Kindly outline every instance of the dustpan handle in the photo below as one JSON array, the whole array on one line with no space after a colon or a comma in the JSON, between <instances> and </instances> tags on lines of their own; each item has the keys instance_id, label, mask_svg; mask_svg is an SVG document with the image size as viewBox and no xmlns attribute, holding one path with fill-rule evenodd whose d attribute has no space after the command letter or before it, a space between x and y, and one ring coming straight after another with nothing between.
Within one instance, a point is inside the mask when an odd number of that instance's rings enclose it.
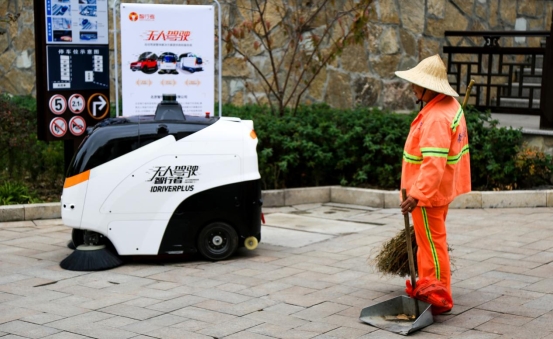
<instances>
[{"instance_id":1,"label":"dustpan handle","mask_svg":"<svg viewBox=\"0 0 553 339\"><path fill-rule=\"evenodd\" d=\"M414 262L414 258L412 246L410 227L409 215L407 212L404 216L406 244L408 253L409 266L411 277L411 284L414 291L416 284L416 276ZM403 202L407 199L406 191L405 187L401 189L402 197Z\"/></svg>"}]
</instances>

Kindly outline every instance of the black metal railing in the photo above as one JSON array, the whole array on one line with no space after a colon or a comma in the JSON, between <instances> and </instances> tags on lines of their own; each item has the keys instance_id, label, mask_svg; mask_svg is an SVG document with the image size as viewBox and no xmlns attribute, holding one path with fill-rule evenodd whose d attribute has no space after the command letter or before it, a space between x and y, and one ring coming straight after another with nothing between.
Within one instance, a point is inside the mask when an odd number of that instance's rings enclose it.
<instances>
[{"instance_id":1,"label":"black metal railing","mask_svg":"<svg viewBox=\"0 0 553 339\"><path fill-rule=\"evenodd\" d=\"M469 103L474 105L478 110L490 110L496 113L535 115L540 115L540 128L553 129L553 85L551 55L551 31L509 31L487 32L463 31L445 31L445 37L481 37L485 40L483 46L444 46L443 51L447 57L447 70L451 85L462 96L466 95L461 90L465 90L471 78L475 80ZM501 37L542 37L546 39L546 43L539 47L500 47L500 41Z\"/></svg>"}]
</instances>

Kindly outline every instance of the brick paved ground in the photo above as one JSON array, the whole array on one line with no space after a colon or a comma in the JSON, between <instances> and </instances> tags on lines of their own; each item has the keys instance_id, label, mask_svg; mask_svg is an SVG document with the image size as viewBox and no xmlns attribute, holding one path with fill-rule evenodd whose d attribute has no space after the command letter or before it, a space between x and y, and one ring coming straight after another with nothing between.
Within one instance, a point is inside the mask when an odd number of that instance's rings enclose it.
<instances>
[{"instance_id":1,"label":"brick paved ground","mask_svg":"<svg viewBox=\"0 0 553 339\"><path fill-rule=\"evenodd\" d=\"M39 338L62 339L85 338L224 338L247 339L270 338L402 338L397 335L368 326L357 319L362 308L404 293L404 278L383 277L376 273L368 260L383 242L396 234L404 222L398 210L382 210L332 204L314 204L265 210L268 223L278 227L263 227L264 240L256 251L240 250L232 260L214 263L191 257L170 261L141 260L108 271L89 273L64 271L57 264L71 252L66 246L70 231L57 220L37 220L33 222L0 223L0 338ZM434 317L436 323L410 336L420 338L553 338L553 208L535 208L527 209L451 210L448 219L449 240L455 267L452 278L455 307L450 315Z\"/></svg>"}]
</instances>

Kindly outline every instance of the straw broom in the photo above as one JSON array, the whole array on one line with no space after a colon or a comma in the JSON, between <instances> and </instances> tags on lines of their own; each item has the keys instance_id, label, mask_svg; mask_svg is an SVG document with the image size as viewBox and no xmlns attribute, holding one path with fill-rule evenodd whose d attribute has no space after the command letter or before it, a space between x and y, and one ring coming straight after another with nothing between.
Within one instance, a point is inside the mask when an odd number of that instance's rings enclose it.
<instances>
[{"instance_id":1,"label":"straw broom","mask_svg":"<svg viewBox=\"0 0 553 339\"><path fill-rule=\"evenodd\" d=\"M388 241L383 244L379 254L372 260L378 271L386 275L395 275L403 277L411 275L410 274L407 247L405 241L406 237L405 228L403 228L398 234ZM413 225L410 225L409 231L410 231L413 253L417 253L418 248ZM463 102L461 107L464 109L468 101L474 80L471 80L467 88ZM417 263L415 259L415 271L418 272ZM448 244L448 252L452 251Z\"/></svg>"}]
</instances>

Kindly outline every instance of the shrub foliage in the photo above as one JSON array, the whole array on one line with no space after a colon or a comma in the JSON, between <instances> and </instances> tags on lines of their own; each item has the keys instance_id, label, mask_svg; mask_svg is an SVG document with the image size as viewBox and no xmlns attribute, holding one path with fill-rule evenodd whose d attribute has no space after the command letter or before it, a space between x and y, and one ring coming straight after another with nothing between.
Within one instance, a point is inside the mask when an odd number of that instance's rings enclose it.
<instances>
[{"instance_id":1,"label":"shrub foliage","mask_svg":"<svg viewBox=\"0 0 553 339\"><path fill-rule=\"evenodd\" d=\"M412 121L417 114L396 114L373 108L358 108L351 110L333 109L325 105L300 106L295 115L289 112L278 118L270 114L268 107L251 106L225 106L224 114L253 120L259 139L258 149L261 175L266 189L326 185L342 185L391 189L399 189L403 147ZM497 121L491 119L491 114L481 112L469 107L465 113L469 135L472 184L473 190L522 189L551 184L551 173L553 165L551 156L523 145L522 131L515 129L497 127Z\"/></svg>"},{"instance_id":2,"label":"shrub foliage","mask_svg":"<svg viewBox=\"0 0 553 339\"><path fill-rule=\"evenodd\" d=\"M4 187L5 190L16 192L14 196L20 196L29 195L28 191L18 194L27 188L32 192L36 191L44 200L59 200L63 180L64 168L63 143L59 142L48 143L37 140L36 131L37 131L36 100L30 96L18 97L11 97L3 93L0 97L0 185L8 181L14 185ZM14 203L22 203L15 198Z\"/></svg>"},{"instance_id":3,"label":"shrub foliage","mask_svg":"<svg viewBox=\"0 0 553 339\"><path fill-rule=\"evenodd\" d=\"M330 185L341 185L387 189L399 189L403 146L411 124L416 114L397 114L373 108L358 108L350 110L334 109L322 104L300 106L293 114L289 109L281 116L274 115L268 106L251 105L241 106L224 105L224 115L253 120L258 138L259 168L263 183L263 189L285 188ZM0 185L4 185L4 203L22 203L15 196L27 197L27 201L36 201L35 191L42 200L58 201L62 188L64 168L63 143L38 141L36 137L36 101L30 97L11 97L0 94ZM521 130L497 128L497 121L492 120L489 113L483 113L470 108L465 111L469 134L473 190L522 189L551 184L551 175L553 168L552 156L524 145Z\"/></svg>"}]
</instances>

